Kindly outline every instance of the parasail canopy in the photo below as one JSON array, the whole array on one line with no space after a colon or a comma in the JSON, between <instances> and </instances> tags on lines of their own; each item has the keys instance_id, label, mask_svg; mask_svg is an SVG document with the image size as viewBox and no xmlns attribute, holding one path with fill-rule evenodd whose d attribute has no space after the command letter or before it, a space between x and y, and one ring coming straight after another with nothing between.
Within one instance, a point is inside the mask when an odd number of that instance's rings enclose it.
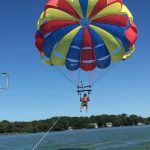
<instances>
[{"instance_id":1,"label":"parasail canopy","mask_svg":"<svg viewBox=\"0 0 150 150\"><path fill-rule=\"evenodd\" d=\"M137 28L135 24L131 13L121 0L49 0L46 5L44 10L39 19L37 25L37 31L35 36L36 40L36 45L41 55L42 60L47 64L51 65L62 66L66 66L67 69L73 71L77 70L80 68L85 71L91 71L97 68L103 69L108 67L113 61L117 62L129 58L133 54L134 50L134 44L137 38Z\"/></svg>"}]
</instances>

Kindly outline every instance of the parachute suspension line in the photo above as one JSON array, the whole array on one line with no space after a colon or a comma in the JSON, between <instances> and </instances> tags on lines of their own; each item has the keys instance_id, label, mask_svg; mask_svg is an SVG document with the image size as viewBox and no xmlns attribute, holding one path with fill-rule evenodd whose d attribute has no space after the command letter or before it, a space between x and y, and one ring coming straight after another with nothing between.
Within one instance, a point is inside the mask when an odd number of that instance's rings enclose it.
<instances>
[{"instance_id":1,"label":"parachute suspension line","mask_svg":"<svg viewBox=\"0 0 150 150\"><path fill-rule=\"evenodd\" d=\"M83 93L87 93L87 95L90 95L92 90L91 88L90 79L90 70L89 73L89 77L86 79L89 80L88 83L89 81L88 85L84 85L82 81L82 79L80 82L81 70L82 69L80 68L79 68L78 77L78 81L77 92L81 99L81 94ZM82 61L85 61L83 60L82 59L82 54L85 47L82 47L80 57L80 67L81 67L81 65ZM85 57L88 58L88 54L87 53L83 54L87 56Z\"/></svg>"},{"instance_id":2,"label":"parachute suspension line","mask_svg":"<svg viewBox=\"0 0 150 150\"><path fill-rule=\"evenodd\" d=\"M59 72L71 83L76 87L76 86L75 82L71 79L60 69L56 66L54 66L57 70Z\"/></svg>"},{"instance_id":3,"label":"parachute suspension line","mask_svg":"<svg viewBox=\"0 0 150 150\"><path fill-rule=\"evenodd\" d=\"M61 118L60 116L49 129L44 135L37 143L32 150L38 149L37 148L41 143L47 136L49 133L54 127Z\"/></svg>"},{"instance_id":4,"label":"parachute suspension line","mask_svg":"<svg viewBox=\"0 0 150 150\"><path fill-rule=\"evenodd\" d=\"M92 83L94 82L94 71L95 71L94 69L91 73L91 85L92 87Z\"/></svg>"},{"instance_id":5,"label":"parachute suspension line","mask_svg":"<svg viewBox=\"0 0 150 150\"><path fill-rule=\"evenodd\" d=\"M92 73L94 72L90 71L89 72L89 86L92 86L93 79L92 78Z\"/></svg>"},{"instance_id":6,"label":"parachute suspension line","mask_svg":"<svg viewBox=\"0 0 150 150\"><path fill-rule=\"evenodd\" d=\"M69 69L68 73L69 72L71 78L74 83L75 86L77 86L77 82L71 71Z\"/></svg>"},{"instance_id":7,"label":"parachute suspension line","mask_svg":"<svg viewBox=\"0 0 150 150\"><path fill-rule=\"evenodd\" d=\"M105 76L106 72L104 72L101 74L100 72L100 74L95 80L94 82L93 80L92 86L94 86L100 79L101 81L101 78ZM108 73L112 70L109 68L109 70L107 72Z\"/></svg>"},{"instance_id":8,"label":"parachute suspension line","mask_svg":"<svg viewBox=\"0 0 150 150\"><path fill-rule=\"evenodd\" d=\"M79 71L78 69L76 75L77 73L77 78L75 79L76 83L76 88L80 87L79 86L80 78L80 74L81 70L79 65ZM77 39L75 37L74 42L75 40L75 47L79 47L77 45ZM79 60L81 63L81 54L80 56L80 60ZM77 54L76 50L75 52L75 56Z\"/></svg>"},{"instance_id":9,"label":"parachute suspension line","mask_svg":"<svg viewBox=\"0 0 150 150\"><path fill-rule=\"evenodd\" d=\"M76 83L75 82L72 78L73 77L69 78L61 69L58 69L60 68L54 65L53 64L52 60L50 58L51 63L56 69L59 73L63 75L66 79L76 87ZM57 42L57 38L55 34L54 38L55 36L55 38ZM63 31L65 35L64 27L63 30Z\"/></svg>"},{"instance_id":10,"label":"parachute suspension line","mask_svg":"<svg viewBox=\"0 0 150 150\"><path fill-rule=\"evenodd\" d=\"M112 64L109 68L108 66L108 70L104 72L97 77L97 79L95 79L95 82L94 80L91 86L94 86L96 83L97 82L100 80L101 80L101 78L105 76L105 75L110 73L112 70L112 68L115 69L113 68L118 66L118 63L115 63L114 67L112 67Z\"/></svg>"},{"instance_id":11,"label":"parachute suspension line","mask_svg":"<svg viewBox=\"0 0 150 150\"><path fill-rule=\"evenodd\" d=\"M90 71L88 71L88 76L89 74L88 81L89 79L88 83L89 81L88 85L90 85Z\"/></svg>"},{"instance_id":12,"label":"parachute suspension line","mask_svg":"<svg viewBox=\"0 0 150 150\"><path fill-rule=\"evenodd\" d=\"M81 69L79 68L77 81L77 87L78 87L80 83L79 84L80 80Z\"/></svg>"},{"instance_id":13,"label":"parachute suspension line","mask_svg":"<svg viewBox=\"0 0 150 150\"><path fill-rule=\"evenodd\" d=\"M81 69L79 67L78 81L77 92L81 99L81 94L83 93L87 93L88 97L90 95L92 91L91 85L90 81L91 83L90 78L90 71L88 71L89 73L89 77L86 79L89 80L88 83L89 81L88 85L84 85L84 84L81 80L80 82L80 78L81 74L80 73ZM82 52L81 50L80 60L80 64L81 66L81 62L82 60L81 61ZM87 56L87 53L86 54Z\"/></svg>"}]
</instances>

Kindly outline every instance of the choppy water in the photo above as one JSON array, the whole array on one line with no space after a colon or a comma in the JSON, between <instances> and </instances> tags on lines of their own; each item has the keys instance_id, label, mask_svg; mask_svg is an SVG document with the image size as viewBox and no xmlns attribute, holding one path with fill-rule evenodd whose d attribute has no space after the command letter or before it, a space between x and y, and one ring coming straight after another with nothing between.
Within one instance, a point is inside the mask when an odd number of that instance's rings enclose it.
<instances>
[{"instance_id":1,"label":"choppy water","mask_svg":"<svg viewBox=\"0 0 150 150\"><path fill-rule=\"evenodd\" d=\"M90 129L86 129L74 131L54 132L50 133L37 149L38 150L150 150L150 126L144 126L140 127L126 127L110 128ZM40 133L36 134L28 134L14 135L0 136L0 150L32 150L35 145L41 137L42 137L44 133Z\"/></svg>"}]
</instances>

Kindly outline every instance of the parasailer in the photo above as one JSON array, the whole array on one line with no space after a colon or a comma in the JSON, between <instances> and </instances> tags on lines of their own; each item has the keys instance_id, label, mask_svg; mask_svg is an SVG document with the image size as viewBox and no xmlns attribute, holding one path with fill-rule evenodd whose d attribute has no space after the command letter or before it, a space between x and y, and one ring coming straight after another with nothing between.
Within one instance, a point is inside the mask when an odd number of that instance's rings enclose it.
<instances>
[{"instance_id":1,"label":"parasailer","mask_svg":"<svg viewBox=\"0 0 150 150\"><path fill-rule=\"evenodd\" d=\"M86 112L88 112L88 103L90 99L89 96L90 95L92 91L91 86L83 86L83 84L81 81L81 86L78 86L78 90L77 91L79 96L80 94L80 101L81 103L80 108L80 112L82 112L82 108L85 107L86 107Z\"/></svg>"},{"instance_id":2,"label":"parasailer","mask_svg":"<svg viewBox=\"0 0 150 150\"><path fill-rule=\"evenodd\" d=\"M80 112L82 112L82 108L85 107L86 107L86 112L88 112L88 103L90 99L89 98L86 93L85 93L83 97L81 99L80 97L81 104L80 108Z\"/></svg>"},{"instance_id":3,"label":"parasailer","mask_svg":"<svg viewBox=\"0 0 150 150\"><path fill-rule=\"evenodd\" d=\"M65 68L71 72L82 71L87 74L97 69L104 69L110 66L112 62L117 62L128 59L133 53L135 49L134 45L137 38L137 28L133 21L133 18L131 13L121 0L48 0L44 10L37 24L37 31L35 36L36 40L35 44L39 51L43 62L51 66L65 66ZM85 78L78 80L77 91L79 93L86 93L85 88L80 87L79 82ZM91 82L87 83L91 91L92 86Z\"/></svg>"}]
</instances>

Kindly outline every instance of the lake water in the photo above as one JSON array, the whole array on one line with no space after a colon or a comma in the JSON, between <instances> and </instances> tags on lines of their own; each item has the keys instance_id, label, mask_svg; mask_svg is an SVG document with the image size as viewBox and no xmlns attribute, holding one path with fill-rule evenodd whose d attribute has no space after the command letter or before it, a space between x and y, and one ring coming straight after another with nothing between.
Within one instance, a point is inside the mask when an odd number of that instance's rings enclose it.
<instances>
[{"instance_id":1,"label":"lake water","mask_svg":"<svg viewBox=\"0 0 150 150\"><path fill-rule=\"evenodd\" d=\"M150 150L150 126L141 126L139 127L127 127L109 128L89 129L85 129L73 131L53 132L49 133L49 134L46 138L40 145L37 149L38 150ZM35 145L38 141L44 134L45 133L39 133L35 134L30 134L10 135L0 136L0 150L32 150Z\"/></svg>"}]
</instances>

